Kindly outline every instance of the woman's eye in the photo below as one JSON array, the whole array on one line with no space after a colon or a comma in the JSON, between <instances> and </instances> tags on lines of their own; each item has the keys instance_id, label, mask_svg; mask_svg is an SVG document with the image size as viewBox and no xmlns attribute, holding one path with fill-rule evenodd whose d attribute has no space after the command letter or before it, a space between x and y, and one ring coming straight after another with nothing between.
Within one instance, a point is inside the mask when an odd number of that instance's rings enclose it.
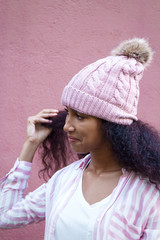
<instances>
[{"instance_id":1,"label":"woman's eye","mask_svg":"<svg viewBox=\"0 0 160 240\"><path fill-rule=\"evenodd\" d=\"M78 119L81 120L85 119L83 118L85 117L78 114L76 114Z\"/></svg>"},{"instance_id":2,"label":"woman's eye","mask_svg":"<svg viewBox=\"0 0 160 240\"><path fill-rule=\"evenodd\" d=\"M68 116L68 109L66 108L63 109L66 111L66 112Z\"/></svg>"}]
</instances>

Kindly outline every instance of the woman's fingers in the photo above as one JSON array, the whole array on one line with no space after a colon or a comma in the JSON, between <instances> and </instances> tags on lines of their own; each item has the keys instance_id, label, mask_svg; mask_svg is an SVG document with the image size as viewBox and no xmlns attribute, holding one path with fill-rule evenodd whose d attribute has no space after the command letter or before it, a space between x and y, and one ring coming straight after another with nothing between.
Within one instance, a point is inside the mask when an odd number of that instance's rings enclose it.
<instances>
[{"instance_id":1,"label":"woman's fingers","mask_svg":"<svg viewBox=\"0 0 160 240\"><path fill-rule=\"evenodd\" d=\"M49 109L46 109L42 111L36 116L38 116L42 119L43 117L44 119L52 117L57 116L57 115L59 111L54 109L53 110Z\"/></svg>"},{"instance_id":2,"label":"woman's fingers","mask_svg":"<svg viewBox=\"0 0 160 240\"><path fill-rule=\"evenodd\" d=\"M34 116L29 117L28 120L29 123L34 123L32 124L41 123L50 123L53 121L49 119L46 118L50 118L56 116L57 116L57 115L59 111L55 109L45 109L43 110L36 115Z\"/></svg>"},{"instance_id":3,"label":"woman's fingers","mask_svg":"<svg viewBox=\"0 0 160 240\"><path fill-rule=\"evenodd\" d=\"M58 113L60 111L56 109L43 109L39 114L43 113L48 114Z\"/></svg>"},{"instance_id":4,"label":"woman's fingers","mask_svg":"<svg viewBox=\"0 0 160 240\"><path fill-rule=\"evenodd\" d=\"M42 118L47 118L57 116L58 113L47 113L49 114L45 113L40 113L42 114L36 115Z\"/></svg>"}]
</instances>

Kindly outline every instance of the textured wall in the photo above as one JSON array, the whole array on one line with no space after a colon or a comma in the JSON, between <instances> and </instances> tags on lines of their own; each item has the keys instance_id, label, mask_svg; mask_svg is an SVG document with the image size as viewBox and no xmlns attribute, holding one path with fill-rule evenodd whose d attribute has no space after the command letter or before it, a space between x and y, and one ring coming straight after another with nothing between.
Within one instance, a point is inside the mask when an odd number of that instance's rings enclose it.
<instances>
[{"instance_id":1,"label":"textured wall","mask_svg":"<svg viewBox=\"0 0 160 240\"><path fill-rule=\"evenodd\" d=\"M154 59L152 66L147 69L141 82L141 91L138 116L145 121L149 122L160 130L159 120L160 116L159 106L160 96L160 84L159 77L160 69L159 65L160 51L159 45L160 39L159 31L160 15L160 0L59 0L0 0L0 67L1 71L0 78L0 87L1 91L0 98L0 110L1 114L0 123L0 150L1 154L0 161L0 176L3 176L10 168L19 154L25 135L26 120L28 116L36 113L43 108L61 108L60 102L60 98L63 87L77 71L86 65L102 57L107 56L111 49L121 41L135 36L148 38L156 53ZM0 240L14 240L43 239L44 223L40 223L20 229L10 230L0 230ZM41 163L36 160L30 180L29 192L42 183L38 178L37 173Z\"/></svg>"}]
</instances>

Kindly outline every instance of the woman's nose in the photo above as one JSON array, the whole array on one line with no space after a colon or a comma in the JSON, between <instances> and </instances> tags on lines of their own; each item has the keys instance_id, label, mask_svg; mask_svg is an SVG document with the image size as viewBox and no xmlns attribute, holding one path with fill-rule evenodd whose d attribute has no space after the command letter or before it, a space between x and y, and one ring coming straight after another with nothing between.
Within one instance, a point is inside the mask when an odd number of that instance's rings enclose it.
<instances>
[{"instance_id":1,"label":"woman's nose","mask_svg":"<svg viewBox=\"0 0 160 240\"><path fill-rule=\"evenodd\" d=\"M65 122L65 124L63 128L65 132L69 132L74 131L74 127L69 116L67 116Z\"/></svg>"}]
</instances>

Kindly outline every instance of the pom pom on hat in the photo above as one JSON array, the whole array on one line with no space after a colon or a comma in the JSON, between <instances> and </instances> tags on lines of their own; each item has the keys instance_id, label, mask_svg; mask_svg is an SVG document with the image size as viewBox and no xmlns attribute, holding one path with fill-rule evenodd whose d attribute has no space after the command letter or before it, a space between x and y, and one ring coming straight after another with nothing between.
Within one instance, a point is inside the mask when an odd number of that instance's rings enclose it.
<instances>
[{"instance_id":1,"label":"pom pom on hat","mask_svg":"<svg viewBox=\"0 0 160 240\"><path fill-rule=\"evenodd\" d=\"M148 43L145 39L135 38L123 42L111 52L113 55L99 60L87 66L74 76L64 89L62 95L62 104L75 110L98 118L124 125L130 125L134 121L138 120L137 115L137 108L139 96L139 82L143 75L144 69L152 61L153 52Z\"/></svg>"},{"instance_id":2,"label":"pom pom on hat","mask_svg":"<svg viewBox=\"0 0 160 240\"><path fill-rule=\"evenodd\" d=\"M148 43L145 39L141 38L132 38L134 39L127 40L121 43L119 46L112 50L111 54L114 56L126 56L129 58L134 58L141 63L142 63L144 67L148 66L152 60L153 54L153 52Z\"/></svg>"}]
</instances>

